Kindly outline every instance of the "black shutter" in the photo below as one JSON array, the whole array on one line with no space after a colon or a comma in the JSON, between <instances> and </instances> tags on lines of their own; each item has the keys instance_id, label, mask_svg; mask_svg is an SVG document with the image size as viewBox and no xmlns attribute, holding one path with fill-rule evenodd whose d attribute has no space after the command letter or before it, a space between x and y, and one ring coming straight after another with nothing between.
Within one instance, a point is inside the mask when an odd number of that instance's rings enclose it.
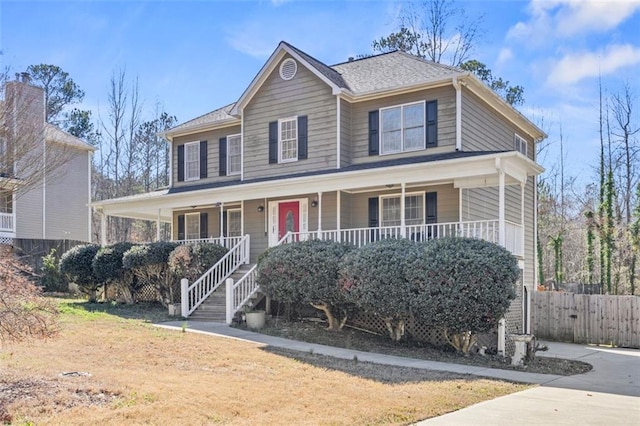
<instances>
[{"instance_id":1,"label":"black shutter","mask_svg":"<svg viewBox=\"0 0 640 426\"><path fill-rule=\"evenodd\" d=\"M369 227L379 227L379 197L372 197L368 199Z\"/></svg>"},{"instance_id":2,"label":"black shutter","mask_svg":"<svg viewBox=\"0 0 640 426\"><path fill-rule=\"evenodd\" d=\"M204 212L200 213L200 238L208 238L208 213Z\"/></svg>"},{"instance_id":3,"label":"black shutter","mask_svg":"<svg viewBox=\"0 0 640 426\"><path fill-rule=\"evenodd\" d=\"M228 138L224 137L219 139L219 176L227 176L227 139Z\"/></svg>"},{"instance_id":4,"label":"black shutter","mask_svg":"<svg viewBox=\"0 0 640 426\"><path fill-rule=\"evenodd\" d=\"M426 103L426 148L437 147L437 101L430 101Z\"/></svg>"},{"instance_id":5,"label":"black shutter","mask_svg":"<svg viewBox=\"0 0 640 426\"><path fill-rule=\"evenodd\" d=\"M369 156L378 155L379 153L379 110L369 111Z\"/></svg>"},{"instance_id":6,"label":"black shutter","mask_svg":"<svg viewBox=\"0 0 640 426\"><path fill-rule=\"evenodd\" d=\"M308 158L308 146L307 139L308 141L307 132L308 134L307 127L307 116L299 116L297 121L298 129L298 160L304 159Z\"/></svg>"},{"instance_id":7,"label":"black shutter","mask_svg":"<svg viewBox=\"0 0 640 426\"><path fill-rule=\"evenodd\" d=\"M228 211L225 211L223 214L223 228L222 235L227 236L228 236L227 229L228 231Z\"/></svg>"},{"instance_id":8,"label":"black shutter","mask_svg":"<svg viewBox=\"0 0 640 426\"><path fill-rule=\"evenodd\" d=\"M186 215L182 214L177 216L178 222L178 240L184 240L185 238L185 216Z\"/></svg>"},{"instance_id":9,"label":"black shutter","mask_svg":"<svg viewBox=\"0 0 640 426\"><path fill-rule=\"evenodd\" d=\"M177 163L178 175L177 179L179 182L184 181L185 164L184 163L184 145L180 145L176 148L178 148L177 157Z\"/></svg>"},{"instance_id":10,"label":"black shutter","mask_svg":"<svg viewBox=\"0 0 640 426\"><path fill-rule=\"evenodd\" d=\"M203 179L203 178L207 178L208 174L207 169L208 146L207 141L201 141L200 144L200 178Z\"/></svg>"},{"instance_id":11,"label":"black shutter","mask_svg":"<svg viewBox=\"0 0 640 426\"><path fill-rule=\"evenodd\" d=\"M437 192L426 192L425 197L425 213L426 211L425 218L427 224L432 224L437 223Z\"/></svg>"},{"instance_id":12,"label":"black shutter","mask_svg":"<svg viewBox=\"0 0 640 426\"><path fill-rule=\"evenodd\" d=\"M278 164L278 121L274 122L269 122L269 164Z\"/></svg>"}]
</instances>

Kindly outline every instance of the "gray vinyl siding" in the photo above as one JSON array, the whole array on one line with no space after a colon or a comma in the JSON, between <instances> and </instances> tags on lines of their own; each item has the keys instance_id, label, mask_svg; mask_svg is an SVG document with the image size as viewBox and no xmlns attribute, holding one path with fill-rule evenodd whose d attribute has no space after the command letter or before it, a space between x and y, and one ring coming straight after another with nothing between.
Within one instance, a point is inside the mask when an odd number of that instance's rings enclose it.
<instances>
[{"instance_id":1,"label":"gray vinyl siding","mask_svg":"<svg viewBox=\"0 0 640 426\"><path fill-rule=\"evenodd\" d=\"M458 202L459 198L457 189L453 188L453 185L437 185L406 189L405 194L414 193L437 192L437 218L439 223L450 222L457 222L459 213ZM399 188L384 191L366 193L350 194L350 198L349 215L347 221L351 224L350 228L364 228L369 227L368 206L368 199L372 197L378 197L382 195L395 195L399 196L401 192ZM343 230L349 226L342 225Z\"/></svg>"},{"instance_id":2,"label":"gray vinyl siding","mask_svg":"<svg viewBox=\"0 0 640 426\"><path fill-rule=\"evenodd\" d=\"M352 109L351 104L344 100L341 100L341 127L340 131L341 135L341 166L346 166L351 164L351 145Z\"/></svg>"},{"instance_id":3,"label":"gray vinyl siding","mask_svg":"<svg viewBox=\"0 0 640 426\"><path fill-rule=\"evenodd\" d=\"M280 64L268 77L244 109L245 139L245 156L244 161L245 179L284 175L293 173L313 171L336 167L336 157L337 153L336 140L337 127L336 98L331 92L331 88L299 63L297 73L292 80L285 81L280 78L278 70ZM269 164L269 122L296 116L308 116L308 159L279 164Z\"/></svg>"},{"instance_id":4,"label":"gray vinyl siding","mask_svg":"<svg viewBox=\"0 0 640 426\"><path fill-rule=\"evenodd\" d=\"M34 239L40 239L44 238L43 233L43 184L38 184L31 187L28 192L19 192L14 206L16 218L15 229L17 238Z\"/></svg>"},{"instance_id":5,"label":"gray vinyl siding","mask_svg":"<svg viewBox=\"0 0 640 426\"><path fill-rule=\"evenodd\" d=\"M523 138L527 140L528 146L527 154L530 159L534 160L534 153L535 149L533 140L530 136L526 135L503 117L488 107L486 103L469 91L463 89L462 94L462 151L479 151L496 150L507 151L514 150L514 136L516 133Z\"/></svg>"},{"instance_id":6,"label":"gray vinyl siding","mask_svg":"<svg viewBox=\"0 0 640 426\"><path fill-rule=\"evenodd\" d=\"M54 172L52 176L48 177L46 183L46 207L45 211L46 217L46 239L67 239L83 241L90 241L89 228L89 211L87 206L90 201L89 190L89 155L87 151L73 150L73 155L60 171ZM53 149L57 148L52 144L48 144Z\"/></svg>"},{"instance_id":7,"label":"gray vinyl siding","mask_svg":"<svg viewBox=\"0 0 640 426\"><path fill-rule=\"evenodd\" d=\"M172 149L172 159L173 187L179 187L193 185L198 185L204 183L212 182L240 180L240 174L228 176L219 176L219 140L220 138L241 133L241 126L237 125L221 129L199 133L192 135L178 137L174 139ZM196 180L178 182L178 146L187 143L201 141L207 141L207 178Z\"/></svg>"},{"instance_id":8,"label":"gray vinyl siding","mask_svg":"<svg viewBox=\"0 0 640 426\"><path fill-rule=\"evenodd\" d=\"M340 192L341 208L341 228L348 228L352 227L351 218L351 205L352 195L348 193L342 191Z\"/></svg>"},{"instance_id":9,"label":"gray vinyl siding","mask_svg":"<svg viewBox=\"0 0 640 426\"><path fill-rule=\"evenodd\" d=\"M245 209L244 214L244 228L245 234L250 234L250 263L256 263L259 255L267 249L268 245L268 230L267 226L268 212L268 202L267 204L263 198L258 200L253 200L245 201L244 205ZM263 212L258 212L258 208L261 204L264 208Z\"/></svg>"},{"instance_id":10,"label":"gray vinyl siding","mask_svg":"<svg viewBox=\"0 0 640 426\"><path fill-rule=\"evenodd\" d=\"M414 92L407 94L393 96L352 104L351 157L353 164L392 159L402 157L455 151L455 123L456 117L455 90L450 86L432 89ZM431 101L438 100L438 119L437 123L438 129L438 147L397 154L369 156L368 125L368 112L386 107L390 107L407 103L416 102L422 100Z\"/></svg>"},{"instance_id":11,"label":"gray vinyl siding","mask_svg":"<svg viewBox=\"0 0 640 426\"><path fill-rule=\"evenodd\" d=\"M499 216L498 208L499 206L499 187L488 187L484 188L462 189L462 221L490 220L497 220ZM510 185L505 187L505 220L518 224L521 224L521 191L519 185Z\"/></svg>"}]
</instances>

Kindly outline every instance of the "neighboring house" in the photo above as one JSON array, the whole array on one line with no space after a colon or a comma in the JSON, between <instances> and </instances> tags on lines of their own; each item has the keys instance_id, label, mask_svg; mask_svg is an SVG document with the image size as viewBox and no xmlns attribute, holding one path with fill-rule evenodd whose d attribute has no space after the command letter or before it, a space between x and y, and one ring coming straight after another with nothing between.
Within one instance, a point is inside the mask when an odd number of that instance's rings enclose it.
<instances>
[{"instance_id":1,"label":"neighboring house","mask_svg":"<svg viewBox=\"0 0 640 426\"><path fill-rule=\"evenodd\" d=\"M3 183L0 187L0 243L13 243L15 239L91 241L90 217L91 159L94 147L52 125L45 122L44 89L30 85L28 75L23 74L21 81L10 81L5 84L2 108L3 131L0 140L0 179ZM22 161L22 165L15 164Z\"/></svg>"},{"instance_id":2,"label":"neighboring house","mask_svg":"<svg viewBox=\"0 0 640 426\"><path fill-rule=\"evenodd\" d=\"M536 143L547 135L471 74L398 51L328 66L283 41L237 101L180 125L163 134L170 143L172 164L170 188L158 192L92 203L105 216L109 215L171 222L175 241L215 237L234 244L248 235L246 261L253 264L264 249L283 242L312 237L345 241L360 245L385 237L401 237L423 240L448 235L465 235L489 240L507 247L518 259L524 278L506 325L513 333L528 330L529 294L535 287L536 176L544 170L535 161ZM183 315L187 316L195 308L190 287ZM246 298L239 295L232 311Z\"/></svg>"}]
</instances>

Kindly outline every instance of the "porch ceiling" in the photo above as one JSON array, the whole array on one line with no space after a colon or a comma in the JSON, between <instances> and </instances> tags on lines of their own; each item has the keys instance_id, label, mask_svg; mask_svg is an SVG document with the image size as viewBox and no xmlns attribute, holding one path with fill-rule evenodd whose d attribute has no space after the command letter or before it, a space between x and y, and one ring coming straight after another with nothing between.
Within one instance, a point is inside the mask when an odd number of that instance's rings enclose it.
<instances>
[{"instance_id":1,"label":"porch ceiling","mask_svg":"<svg viewBox=\"0 0 640 426\"><path fill-rule=\"evenodd\" d=\"M453 182L455 187L460 188L487 186L496 186L498 182L499 170L505 172L505 184L516 184L526 182L526 178L540 173L544 170L536 163L515 152L501 152L482 155L461 157L431 162L423 162L362 169L350 171L336 171L332 173L317 174L240 183L231 185L172 193L168 190L136 196L93 202L91 206L108 215L150 220L171 221L171 212L175 209L202 207L246 200L292 196L320 192L331 192L339 190L358 191L368 188L379 188L391 185L397 187L403 183L407 185L423 184L428 185L439 182Z\"/></svg>"}]
</instances>

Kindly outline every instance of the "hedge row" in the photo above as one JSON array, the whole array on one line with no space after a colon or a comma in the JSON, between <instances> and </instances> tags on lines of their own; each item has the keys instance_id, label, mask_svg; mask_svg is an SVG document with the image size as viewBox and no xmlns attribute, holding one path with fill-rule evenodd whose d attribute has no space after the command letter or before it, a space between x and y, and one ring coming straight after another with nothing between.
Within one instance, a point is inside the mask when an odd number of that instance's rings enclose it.
<instances>
[{"instance_id":1,"label":"hedge row","mask_svg":"<svg viewBox=\"0 0 640 426\"><path fill-rule=\"evenodd\" d=\"M199 243L192 245L180 245L174 242L158 242L140 245L125 242L103 247L96 245L75 246L61 256L59 270L69 281L74 282L88 295L91 301L95 301L97 290L106 285L113 285L117 287L119 295L128 303L133 303L135 293L144 286L151 285L158 291L161 301L164 305L178 302L180 293L179 288L181 278L195 280L221 259L228 252L226 248L215 244Z\"/></svg>"},{"instance_id":2,"label":"hedge row","mask_svg":"<svg viewBox=\"0 0 640 426\"><path fill-rule=\"evenodd\" d=\"M380 241L357 249L335 242L313 240L283 245L270 249L258 259L258 282L267 294L277 300L287 303L308 303L326 313L330 329L337 330L342 328L350 311L355 309L373 314L384 320L391 340L398 341L404 337L404 327L410 317L431 325L443 328L450 345L466 354L474 344L477 333L489 331L506 312L516 295L515 286L519 273L516 260L507 250L495 244L481 240L465 238L444 238L425 242L415 242L405 239Z\"/></svg>"}]
</instances>

